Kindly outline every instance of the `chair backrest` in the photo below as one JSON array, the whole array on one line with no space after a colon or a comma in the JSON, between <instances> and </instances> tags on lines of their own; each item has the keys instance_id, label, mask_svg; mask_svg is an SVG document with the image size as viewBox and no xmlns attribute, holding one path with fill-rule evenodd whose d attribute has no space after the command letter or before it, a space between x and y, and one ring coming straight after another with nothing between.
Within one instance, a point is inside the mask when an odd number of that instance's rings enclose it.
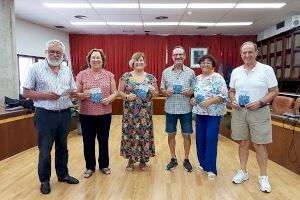
<instances>
[{"instance_id":1,"label":"chair backrest","mask_svg":"<svg viewBox=\"0 0 300 200\"><path fill-rule=\"evenodd\" d=\"M294 108L295 114L299 115L300 113L300 97L298 97L295 102Z\"/></svg>"},{"instance_id":2,"label":"chair backrest","mask_svg":"<svg viewBox=\"0 0 300 200\"><path fill-rule=\"evenodd\" d=\"M282 115L286 112L295 114L294 108L294 104L295 102L294 98L290 97L282 96L277 96L273 99L272 106L273 112L276 114Z\"/></svg>"}]
</instances>

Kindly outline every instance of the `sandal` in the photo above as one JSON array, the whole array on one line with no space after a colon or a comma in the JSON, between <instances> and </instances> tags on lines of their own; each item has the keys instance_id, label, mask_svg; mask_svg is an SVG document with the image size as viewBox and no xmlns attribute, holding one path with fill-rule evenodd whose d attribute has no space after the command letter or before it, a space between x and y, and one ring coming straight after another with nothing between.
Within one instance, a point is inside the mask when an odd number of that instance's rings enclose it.
<instances>
[{"instance_id":1,"label":"sandal","mask_svg":"<svg viewBox=\"0 0 300 200\"><path fill-rule=\"evenodd\" d=\"M144 170L143 171L147 169L148 166L147 166L145 162L140 162L139 167L142 169L140 170Z\"/></svg>"},{"instance_id":2,"label":"sandal","mask_svg":"<svg viewBox=\"0 0 300 200\"><path fill-rule=\"evenodd\" d=\"M84 178L88 178L91 177L94 172L94 170L87 169L84 174L84 176L83 174Z\"/></svg>"},{"instance_id":3,"label":"sandal","mask_svg":"<svg viewBox=\"0 0 300 200\"><path fill-rule=\"evenodd\" d=\"M126 168L127 171L133 171L134 169L134 165L133 161L129 160L127 165Z\"/></svg>"},{"instance_id":4,"label":"sandal","mask_svg":"<svg viewBox=\"0 0 300 200\"><path fill-rule=\"evenodd\" d=\"M110 169L111 168L103 168L99 170L103 173L103 174L108 175L112 173Z\"/></svg>"}]
</instances>

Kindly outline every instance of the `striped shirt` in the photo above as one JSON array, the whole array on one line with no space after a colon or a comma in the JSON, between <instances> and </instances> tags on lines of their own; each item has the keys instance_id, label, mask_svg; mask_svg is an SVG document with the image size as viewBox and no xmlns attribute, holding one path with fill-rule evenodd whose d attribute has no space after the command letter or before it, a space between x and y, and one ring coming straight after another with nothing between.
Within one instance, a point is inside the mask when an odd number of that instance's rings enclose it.
<instances>
[{"instance_id":1,"label":"striped shirt","mask_svg":"<svg viewBox=\"0 0 300 200\"><path fill-rule=\"evenodd\" d=\"M32 64L28 69L26 74L25 79L22 85L23 88L32 90L44 93L53 92L60 95L61 94L68 89L76 89L76 85L70 68L66 66L60 64L60 69L58 74L55 74L48 65L47 60ZM56 100L34 100L34 106L36 107L43 108L49 110L59 110L66 109L72 106L72 103L68 95L62 96Z\"/></svg>"},{"instance_id":2,"label":"striped shirt","mask_svg":"<svg viewBox=\"0 0 300 200\"><path fill-rule=\"evenodd\" d=\"M174 70L174 65L165 69L162 74L161 86L159 87L162 89L169 89L173 88L173 81L177 79L181 82L183 86L182 90L188 89L192 89L194 85L195 74L193 70L186 66L183 66L182 71L178 73ZM192 108L189 101L190 101L190 97L186 96L182 94L173 94L172 96L168 96L166 99L165 108L165 112L171 114L185 114L191 112Z\"/></svg>"},{"instance_id":3,"label":"striped shirt","mask_svg":"<svg viewBox=\"0 0 300 200\"><path fill-rule=\"evenodd\" d=\"M95 88L101 88L102 98L106 98L112 94L111 90L112 92L111 84L114 80L114 75L110 72L104 69L103 68L101 72L98 77L94 77L92 72L90 68L87 69L80 72L79 72L76 78L76 83L81 86L82 90L78 92L84 92L85 90L89 90ZM101 103L92 103L91 98L87 98L80 101L80 114L87 115L92 115L94 116L108 114L112 113L112 106L111 104L105 105Z\"/></svg>"}]
</instances>

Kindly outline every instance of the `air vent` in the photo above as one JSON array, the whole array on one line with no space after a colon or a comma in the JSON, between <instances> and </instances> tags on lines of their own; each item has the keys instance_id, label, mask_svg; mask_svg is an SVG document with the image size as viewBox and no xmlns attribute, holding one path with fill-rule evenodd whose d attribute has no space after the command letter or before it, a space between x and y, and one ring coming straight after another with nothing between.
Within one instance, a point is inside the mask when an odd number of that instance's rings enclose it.
<instances>
[{"instance_id":1,"label":"air vent","mask_svg":"<svg viewBox=\"0 0 300 200\"><path fill-rule=\"evenodd\" d=\"M77 19L86 19L87 17L83 15L75 15L74 17Z\"/></svg>"},{"instance_id":2,"label":"air vent","mask_svg":"<svg viewBox=\"0 0 300 200\"><path fill-rule=\"evenodd\" d=\"M134 30L124 30L121 32L126 33L134 33Z\"/></svg>"},{"instance_id":3,"label":"air vent","mask_svg":"<svg viewBox=\"0 0 300 200\"><path fill-rule=\"evenodd\" d=\"M207 27L205 26L199 26L195 29L207 29Z\"/></svg>"},{"instance_id":4,"label":"air vent","mask_svg":"<svg viewBox=\"0 0 300 200\"><path fill-rule=\"evenodd\" d=\"M166 16L158 16L154 18L158 20L164 20L169 18Z\"/></svg>"},{"instance_id":5,"label":"air vent","mask_svg":"<svg viewBox=\"0 0 300 200\"><path fill-rule=\"evenodd\" d=\"M299 26L300 24L300 15L295 15L293 16L292 17L292 26L295 27Z\"/></svg>"},{"instance_id":6,"label":"air vent","mask_svg":"<svg viewBox=\"0 0 300 200\"><path fill-rule=\"evenodd\" d=\"M285 25L285 21L283 21L276 24L276 30L277 30L284 27Z\"/></svg>"},{"instance_id":7,"label":"air vent","mask_svg":"<svg viewBox=\"0 0 300 200\"><path fill-rule=\"evenodd\" d=\"M56 25L58 26L53 26L60 29L66 28L64 26Z\"/></svg>"}]
</instances>

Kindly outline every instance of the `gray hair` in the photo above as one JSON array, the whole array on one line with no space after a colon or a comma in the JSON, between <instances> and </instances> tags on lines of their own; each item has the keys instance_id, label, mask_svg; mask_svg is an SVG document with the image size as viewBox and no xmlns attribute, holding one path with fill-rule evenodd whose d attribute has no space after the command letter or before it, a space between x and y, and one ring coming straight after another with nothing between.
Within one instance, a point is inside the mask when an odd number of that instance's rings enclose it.
<instances>
[{"instance_id":1,"label":"gray hair","mask_svg":"<svg viewBox=\"0 0 300 200\"><path fill-rule=\"evenodd\" d=\"M251 41L247 41L245 42L241 45L240 50L241 51L244 45L245 46L246 44L250 44L253 45L253 46L256 52L257 50L258 52L258 48L256 43Z\"/></svg>"},{"instance_id":2,"label":"gray hair","mask_svg":"<svg viewBox=\"0 0 300 200\"><path fill-rule=\"evenodd\" d=\"M64 54L65 52L65 48L64 44L60 41L56 39L52 39L54 40L47 41L46 44L46 49L47 51L49 47L52 46L61 46L63 51L62 53Z\"/></svg>"}]
</instances>

